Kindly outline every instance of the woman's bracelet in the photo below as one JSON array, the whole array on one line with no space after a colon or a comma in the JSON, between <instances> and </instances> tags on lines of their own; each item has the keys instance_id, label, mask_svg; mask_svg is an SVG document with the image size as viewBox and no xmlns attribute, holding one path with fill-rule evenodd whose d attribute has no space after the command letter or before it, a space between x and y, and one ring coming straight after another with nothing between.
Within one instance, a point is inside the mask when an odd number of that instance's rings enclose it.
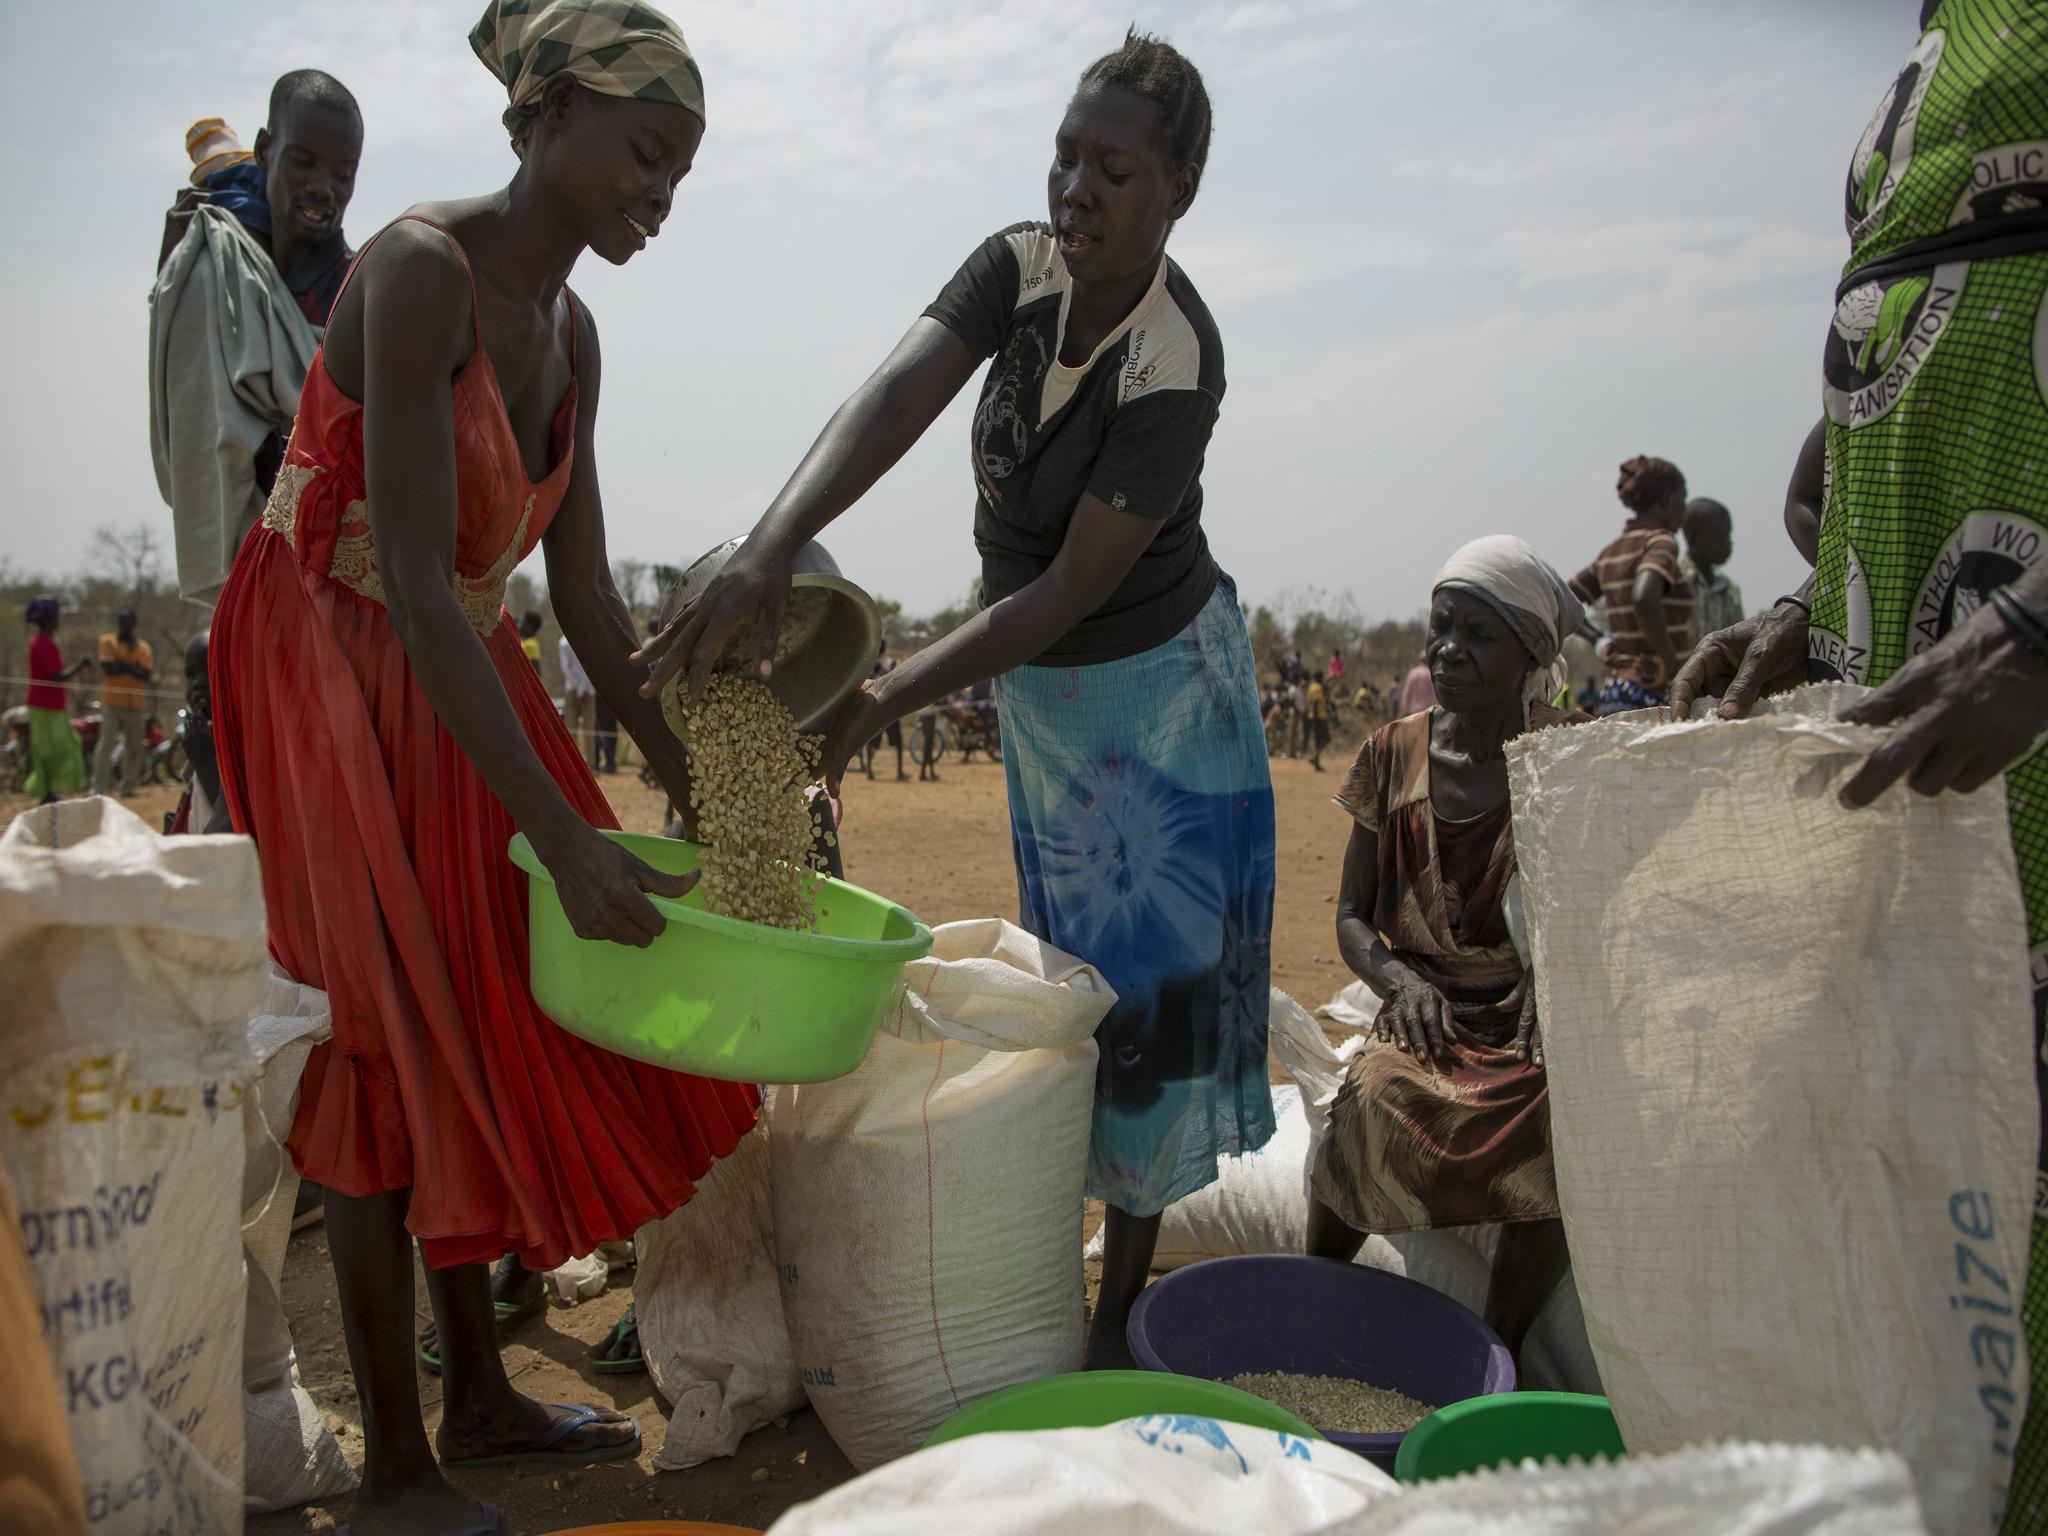
<instances>
[{"instance_id":1,"label":"woman's bracelet","mask_svg":"<svg viewBox=\"0 0 2048 1536\"><path fill-rule=\"evenodd\" d=\"M2000 586L1990 593L1989 600L2007 627L2023 644L2044 655L2048 655L2048 622L2034 613L2006 586Z\"/></svg>"},{"instance_id":2,"label":"woman's bracelet","mask_svg":"<svg viewBox=\"0 0 2048 1536\"><path fill-rule=\"evenodd\" d=\"M1810 601L1796 593L1788 593L1777 600L1773 607L1781 607L1788 604L1795 605L1810 617L1812 609Z\"/></svg>"}]
</instances>

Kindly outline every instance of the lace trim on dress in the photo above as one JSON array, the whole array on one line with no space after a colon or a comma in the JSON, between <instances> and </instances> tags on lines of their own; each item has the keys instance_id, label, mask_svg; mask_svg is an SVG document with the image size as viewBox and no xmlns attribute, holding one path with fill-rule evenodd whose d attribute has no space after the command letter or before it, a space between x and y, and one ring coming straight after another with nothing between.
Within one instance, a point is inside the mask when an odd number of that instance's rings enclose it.
<instances>
[{"instance_id":1,"label":"lace trim on dress","mask_svg":"<svg viewBox=\"0 0 2048 1536\"><path fill-rule=\"evenodd\" d=\"M379 571L365 502L357 499L345 506L325 576L383 607L389 604ZM488 635L498 626L509 576L521 557L538 495L529 492L517 529L499 559L479 576L454 575L453 591L467 619L479 635ZM294 545L298 507L303 491L321 471L319 465L281 465L262 522Z\"/></svg>"}]
</instances>

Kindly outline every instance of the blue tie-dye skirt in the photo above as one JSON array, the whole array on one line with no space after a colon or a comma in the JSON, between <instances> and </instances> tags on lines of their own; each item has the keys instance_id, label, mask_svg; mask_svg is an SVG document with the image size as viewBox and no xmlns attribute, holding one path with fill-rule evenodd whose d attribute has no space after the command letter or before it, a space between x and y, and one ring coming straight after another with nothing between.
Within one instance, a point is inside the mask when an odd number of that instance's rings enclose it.
<instances>
[{"instance_id":1,"label":"blue tie-dye skirt","mask_svg":"<svg viewBox=\"0 0 2048 1536\"><path fill-rule=\"evenodd\" d=\"M1232 584L1225 578L1197 618L1174 639L1134 657L1078 668L1024 666L999 678L997 688L1023 926L1101 971L1119 997L1098 1033L1100 1053L1087 1193L1134 1215L1150 1215L1215 1180L1219 1156L1257 1150L1275 1129L1266 1071L1270 949L1275 883L1274 804L1250 643Z\"/></svg>"}]
</instances>

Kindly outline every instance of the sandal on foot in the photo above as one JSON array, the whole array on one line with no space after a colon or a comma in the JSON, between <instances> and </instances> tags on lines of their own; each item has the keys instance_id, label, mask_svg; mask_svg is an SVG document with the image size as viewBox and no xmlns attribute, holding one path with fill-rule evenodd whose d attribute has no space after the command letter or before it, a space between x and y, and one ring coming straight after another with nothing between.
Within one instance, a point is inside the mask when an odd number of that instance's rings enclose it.
<instances>
[{"instance_id":1,"label":"sandal on foot","mask_svg":"<svg viewBox=\"0 0 2048 1536\"><path fill-rule=\"evenodd\" d=\"M594 1348L591 1368L598 1373L628 1373L645 1370L645 1357L640 1345L635 1304L630 1303L607 1337ZM606 1350L625 1351L607 1354Z\"/></svg>"},{"instance_id":2,"label":"sandal on foot","mask_svg":"<svg viewBox=\"0 0 2048 1536\"><path fill-rule=\"evenodd\" d=\"M633 1435L629 1440L584 1451L558 1449L562 1442L580 1430L603 1421L599 1410L585 1405L553 1404L569 1416L554 1424L527 1448L519 1451L474 1457L443 1459L441 1465L446 1469L480 1468L524 1464L560 1464L589 1465L637 1457L642 1447L642 1438L637 1421L624 1420L632 1425Z\"/></svg>"},{"instance_id":3,"label":"sandal on foot","mask_svg":"<svg viewBox=\"0 0 2048 1536\"><path fill-rule=\"evenodd\" d=\"M537 1271L523 1270L524 1281L514 1277L513 1267L518 1263L512 1255L502 1256L494 1269L492 1279L493 1303L496 1327L501 1340L506 1330L546 1309L546 1278ZM431 1375L441 1375L442 1367L436 1322L430 1319L420 1325L416 1337L416 1355L421 1368ZM502 1299L501 1293L520 1287L511 1299Z\"/></svg>"}]
</instances>

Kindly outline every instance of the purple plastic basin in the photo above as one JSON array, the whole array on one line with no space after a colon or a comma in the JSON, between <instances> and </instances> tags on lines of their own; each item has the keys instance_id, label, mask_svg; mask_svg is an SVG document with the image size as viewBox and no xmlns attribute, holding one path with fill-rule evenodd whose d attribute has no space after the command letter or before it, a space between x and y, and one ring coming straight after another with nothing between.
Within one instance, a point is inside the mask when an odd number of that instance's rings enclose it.
<instances>
[{"instance_id":1,"label":"purple plastic basin","mask_svg":"<svg viewBox=\"0 0 2048 1536\"><path fill-rule=\"evenodd\" d=\"M1436 1409L1474 1397L1514 1390L1517 1378L1511 1354L1484 1321L1464 1306L1423 1284L1364 1266L1301 1256L1243 1256L1203 1261L1160 1277L1142 1293L1131 1313L1127 1338L1136 1360L1147 1369L1226 1382L1241 1373L1282 1371L1356 1379L1408 1394ZM1391 1474L1403 1434L1348 1434L1324 1429L1330 1440L1366 1457Z\"/></svg>"}]
</instances>

